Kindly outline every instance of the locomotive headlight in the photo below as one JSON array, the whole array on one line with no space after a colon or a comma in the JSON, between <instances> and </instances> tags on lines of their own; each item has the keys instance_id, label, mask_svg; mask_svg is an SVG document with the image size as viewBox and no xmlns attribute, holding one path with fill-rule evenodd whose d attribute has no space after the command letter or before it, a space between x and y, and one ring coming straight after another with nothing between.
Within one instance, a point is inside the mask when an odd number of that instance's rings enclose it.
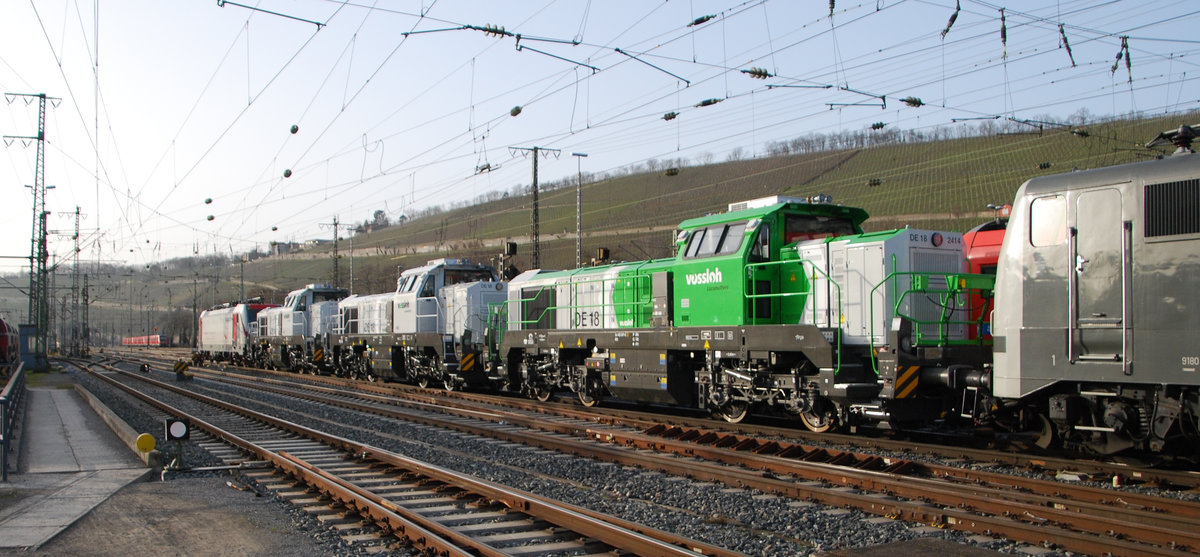
<instances>
[{"instance_id":1,"label":"locomotive headlight","mask_svg":"<svg viewBox=\"0 0 1200 557\"><path fill-rule=\"evenodd\" d=\"M747 234L754 232L761 223L761 219L756 218L750 220L747 225L746 230Z\"/></svg>"},{"instance_id":2,"label":"locomotive headlight","mask_svg":"<svg viewBox=\"0 0 1200 557\"><path fill-rule=\"evenodd\" d=\"M690 235L690 231L682 230L678 232L676 240L677 243L681 243L686 242Z\"/></svg>"}]
</instances>

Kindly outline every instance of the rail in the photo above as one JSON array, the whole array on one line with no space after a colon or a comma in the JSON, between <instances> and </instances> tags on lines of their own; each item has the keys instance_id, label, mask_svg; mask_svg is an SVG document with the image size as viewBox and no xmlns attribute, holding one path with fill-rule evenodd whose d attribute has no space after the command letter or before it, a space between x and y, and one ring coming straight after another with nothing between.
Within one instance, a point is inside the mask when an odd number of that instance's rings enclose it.
<instances>
[{"instance_id":1,"label":"rail","mask_svg":"<svg viewBox=\"0 0 1200 557\"><path fill-rule=\"evenodd\" d=\"M236 414L287 434L281 438L313 440L375 468L385 464L405 475L414 475L462 490L526 515L535 520L542 520L608 545L622 553L668 557L706 555L733 556L731 552L647 528L431 464L410 457L239 406L233 403L128 372L118 372L140 382L184 396L227 413ZM268 448L267 444L222 427L197 415L190 415L133 387L88 369L98 378L168 413L186 418L196 427L270 462L277 468L312 485L388 530L407 538L418 550L435 555L507 555L479 538L468 536L448 524L423 515L317 467L286 450Z\"/></svg>"},{"instance_id":2,"label":"rail","mask_svg":"<svg viewBox=\"0 0 1200 557\"><path fill-rule=\"evenodd\" d=\"M1200 505L1125 491L1121 492L967 468L882 458L874 451L865 454L706 430L685 430L676 425L657 424L643 432L630 432L625 426L610 428L594 425L582 429L575 420L600 421L594 413L559 421L542 414L457 402L455 397L401 395L408 401L397 404L390 396L358 395L368 401L339 400L345 389L328 387L319 393L297 393L282 380L264 384L261 379L234 378L221 381L351 408L388 401L387 416L560 452L580 455L661 472L835 506L853 506L869 514L901 518L950 529L987 534L1036 545L1053 544L1059 550L1095 554L1130 555L1184 555L1200 546L1200 534L1195 534ZM431 406L456 408L447 416L410 412ZM457 413L479 417L483 421L505 425L500 429L452 417ZM686 456L687 462L654 454L660 452ZM1029 459L1040 469L1048 468L1046 458ZM603 441L599 448L577 437ZM912 449L912 441L904 441L904 449Z\"/></svg>"},{"instance_id":3,"label":"rail","mask_svg":"<svg viewBox=\"0 0 1200 557\"><path fill-rule=\"evenodd\" d=\"M24 364L20 363L15 371L10 377L5 387L0 393L0 434L0 482L7 482L8 476L8 456L10 451L16 415L26 391L25 386L25 373Z\"/></svg>"}]
</instances>

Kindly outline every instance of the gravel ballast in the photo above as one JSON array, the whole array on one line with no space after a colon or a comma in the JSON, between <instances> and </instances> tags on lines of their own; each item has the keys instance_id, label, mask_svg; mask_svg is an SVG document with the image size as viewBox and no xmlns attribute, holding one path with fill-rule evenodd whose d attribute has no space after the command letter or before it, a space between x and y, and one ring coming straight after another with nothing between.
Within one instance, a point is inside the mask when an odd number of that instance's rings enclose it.
<instances>
[{"instance_id":1,"label":"gravel ballast","mask_svg":"<svg viewBox=\"0 0 1200 557\"><path fill-rule=\"evenodd\" d=\"M662 529L750 555L808 555L827 550L857 548L917 538L938 538L1004 552L1046 554L1044 550L1022 551L1021 545L1001 540L986 541L954 531L940 530L900 521L882 520L856 510L837 509L718 484L699 482L658 473L556 453L322 405L305 404L268 393L198 379L181 385L200 391L215 391L238 398L234 401L290 421L349 438L439 466ZM76 374L82 383L135 428L161 436L161 427L141 403L132 403L108 386L84 374ZM191 443L184 445L184 461L193 466L215 465L215 459ZM180 401L180 407L185 411L194 403Z\"/></svg>"}]
</instances>

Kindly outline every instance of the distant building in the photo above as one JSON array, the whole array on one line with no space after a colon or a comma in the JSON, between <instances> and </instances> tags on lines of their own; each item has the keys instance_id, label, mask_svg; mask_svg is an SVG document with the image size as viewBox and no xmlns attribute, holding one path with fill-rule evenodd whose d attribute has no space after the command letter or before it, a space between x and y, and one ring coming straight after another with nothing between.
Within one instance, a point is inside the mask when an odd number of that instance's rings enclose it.
<instances>
[{"instance_id":1,"label":"distant building","mask_svg":"<svg viewBox=\"0 0 1200 557\"><path fill-rule=\"evenodd\" d=\"M273 256L277 256L287 254L301 249L301 245L299 243L291 242L272 242L270 245L270 254Z\"/></svg>"},{"instance_id":2,"label":"distant building","mask_svg":"<svg viewBox=\"0 0 1200 557\"><path fill-rule=\"evenodd\" d=\"M332 240L324 239L310 239L303 242L303 249L309 249L328 244L332 242Z\"/></svg>"}]
</instances>

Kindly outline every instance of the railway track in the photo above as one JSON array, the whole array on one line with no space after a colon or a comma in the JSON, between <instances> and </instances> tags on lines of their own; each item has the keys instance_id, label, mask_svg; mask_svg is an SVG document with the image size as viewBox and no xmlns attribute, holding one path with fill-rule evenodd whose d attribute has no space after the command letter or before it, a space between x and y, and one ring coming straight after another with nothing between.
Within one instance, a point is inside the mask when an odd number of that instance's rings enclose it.
<instances>
[{"instance_id":1,"label":"railway track","mask_svg":"<svg viewBox=\"0 0 1200 557\"><path fill-rule=\"evenodd\" d=\"M990 535L1089 554L1138 555L1182 555L1200 547L1200 505L1171 499L973 469L968 466L943 465L757 439L711 431L655 424L640 432L645 423L600 426L591 412L553 416L542 405L530 409L510 408L427 392L347 393L344 386L300 386L283 379L249 378L199 371L213 379L348 408L592 458L839 507L853 507L872 514ZM355 385L371 391L388 391L376 385ZM506 400L504 406L522 406Z\"/></svg>"},{"instance_id":2,"label":"railway track","mask_svg":"<svg viewBox=\"0 0 1200 557\"><path fill-rule=\"evenodd\" d=\"M1143 465L1137 462L1106 461L1019 451L968 447L867 435L828 433L819 434L796 428L749 423L730 426L706 417L675 414L666 417L661 413L605 407L582 408L574 403L543 403L521 398L457 391L452 393L395 384L372 384L335 377L305 375L304 380L333 387L408 398L451 406L462 404L469 409L481 404L573 418L590 422L632 428L653 435L688 439L760 453L811 451L819 445L835 459L843 453L871 453L880 451L934 459L951 463L956 468L976 468L982 466L1013 467L1046 477L1065 475L1072 478L1121 483L1127 485L1147 484L1166 489L1200 489L1200 472ZM295 379L294 373L230 367L253 373ZM170 365L170 358L159 362ZM832 445L841 449L828 449Z\"/></svg>"},{"instance_id":3,"label":"railway track","mask_svg":"<svg viewBox=\"0 0 1200 557\"><path fill-rule=\"evenodd\" d=\"M92 373L104 381L165 412L187 420L205 432L272 466L366 521L420 551L441 555L532 555L550 552L569 555L623 552L641 555L738 555L728 551L438 467L402 455L293 423L142 375L105 366L109 374ZM188 398L190 411L180 410L179 396Z\"/></svg>"}]
</instances>

